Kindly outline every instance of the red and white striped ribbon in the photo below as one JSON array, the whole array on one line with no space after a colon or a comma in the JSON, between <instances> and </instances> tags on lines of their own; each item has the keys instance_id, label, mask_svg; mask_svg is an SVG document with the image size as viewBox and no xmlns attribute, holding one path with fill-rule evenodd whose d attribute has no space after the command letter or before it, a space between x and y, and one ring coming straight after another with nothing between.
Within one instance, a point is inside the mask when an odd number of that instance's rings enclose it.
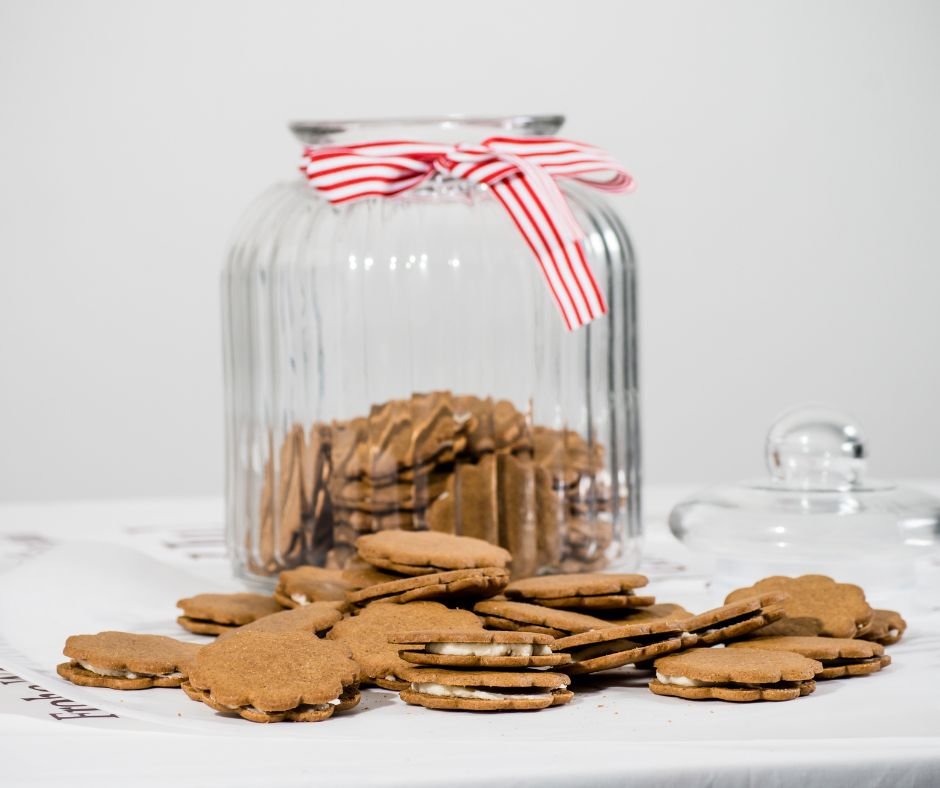
<instances>
[{"instance_id":1,"label":"red and white striped ribbon","mask_svg":"<svg viewBox=\"0 0 940 788\"><path fill-rule=\"evenodd\" d=\"M454 145L406 141L378 141L345 146L311 146L305 150L301 169L313 187L334 205L371 197L391 197L415 188L436 175L447 176L486 185L504 207L536 257L553 298L569 330L575 329L606 313L606 304L584 255L584 232L577 222L555 179L568 178L611 193L629 191L634 183L630 175L606 153L594 147L563 139L542 137L530 138L492 137L480 143Z\"/></svg>"}]
</instances>

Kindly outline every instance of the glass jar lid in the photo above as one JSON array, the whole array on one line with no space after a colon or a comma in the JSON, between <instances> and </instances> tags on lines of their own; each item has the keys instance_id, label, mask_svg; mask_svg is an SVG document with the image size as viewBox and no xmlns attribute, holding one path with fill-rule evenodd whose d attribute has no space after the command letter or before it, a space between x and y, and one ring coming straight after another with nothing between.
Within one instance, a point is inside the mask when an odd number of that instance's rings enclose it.
<instances>
[{"instance_id":1,"label":"glass jar lid","mask_svg":"<svg viewBox=\"0 0 940 788\"><path fill-rule=\"evenodd\" d=\"M866 477L867 450L860 424L847 414L819 406L789 410L770 427L766 443L766 458L770 478L711 487L682 501L670 512L669 523L672 533L689 548L716 557L724 570L760 565L769 573L794 574L818 571L858 577L864 564L887 575L889 565L906 565L940 540L940 499L917 490Z\"/></svg>"}]
</instances>

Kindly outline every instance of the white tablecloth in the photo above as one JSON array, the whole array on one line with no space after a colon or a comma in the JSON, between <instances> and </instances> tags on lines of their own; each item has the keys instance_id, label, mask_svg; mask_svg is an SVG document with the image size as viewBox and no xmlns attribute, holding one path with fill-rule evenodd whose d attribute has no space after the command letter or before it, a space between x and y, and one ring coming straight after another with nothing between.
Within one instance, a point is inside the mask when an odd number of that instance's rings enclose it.
<instances>
[{"instance_id":1,"label":"white tablecloth","mask_svg":"<svg viewBox=\"0 0 940 788\"><path fill-rule=\"evenodd\" d=\"M902 610L910 625L904 640L889 649L895 663L877 676L819 683L815 695L787 703L735 704L684 701L655 696L646 689L644 675L628 671L601 673L581 687L570 705L529 714L473 714L438 712L407 706L392 692L367 689L358 708L319 724L258 725L218 715L175 690L125 692L79 687L59 680L54 669L68 634L118 629L189 637L175 626L175 600L193 592L238 589L224 555L220 500L183 500L0 506L0 783L7 787L21 784L227 786L400 785L623 785L702 784L779 786L940 785L940 562L922 562L916 589L871 600ZM720 602L722 588L709 582L707 567L673 540L664 526L665 514L684 489L656 488L647 491L647 543L643 568L659 601L676 601L696 611Z\"/></svg>"}]
</instances>

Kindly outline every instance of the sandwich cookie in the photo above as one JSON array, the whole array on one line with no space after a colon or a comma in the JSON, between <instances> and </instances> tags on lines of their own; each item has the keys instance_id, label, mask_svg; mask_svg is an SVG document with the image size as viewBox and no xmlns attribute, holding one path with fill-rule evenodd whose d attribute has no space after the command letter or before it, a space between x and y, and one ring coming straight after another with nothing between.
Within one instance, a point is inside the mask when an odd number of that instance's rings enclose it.
<instances>
[{"instance_id":1,"label":"sandwich cookie","mask_svg":"<svg viewBox=\"0 0 940 788\"><path fill-rule=\"evenodd\" d=\"M567 688L570 679L563 674L540 671L494 671L452 670L430 667L410 667L404 671L403 677L410 682L409 688L401 691L400 696L406 703L442 710L487 711L516 711L537 710L567 703L574 695Z\"/></svg>"},{"instance_id":2,"label":"sandwich cookie","mask_svg":"<svg viewBox=\"0 0 940 788\"><path fill-rule=\"evenodd\" d=\"M485 636L481 620L470 611L450 609L437 602L420 601L395 605L385 604L369 605L359 615L339 621L327 635L328 639L342 643L349 648L359 667L359 681L363 684L370 683L386 689L397 690L407 689L408 683L400 679L401 671L410 665L398 655L401 646L389 643L389 634L413 630L438 631L457 630L461 631L478 630L481 638Z\"/></svg>"},{"instance_id":3,"label":"sandwich cookie","mask_svg":"<svg viewBox=\"0 0 940 788\"><path fill-rule=\"evenodd\" d=\"M571 654L572 662L560 669L572 676L616 668L626 665L645 662L676 651L691 643L683 639L684 633L682 625L672 621L650 622L652 623L610 627L560 638L555 641L554 651Z\"/></svg>"},{"instance_id":4,"label":"sandwich cookie","mask_svg":"<svg viewBox=\"0 0 940 788\"><path fill-rule=\"evenodd\" d=\"M346 601L346 593L357 588L345 580L342 571L311 566L301 566L280 573L278 583L273 594L274 599L284 608L293 608L321 601Z\"/></svg>"},{"instance_id":5,"label":"sandwich cookie","mask_svg":"<svg viewBox=\"0 0 940 788\"><path fill-rule=\"evenodd\" d=\"M805 575L795 578L780 576L768 577L748 588L739 589L730 593L724 601L729 603L771 592L783 592L788 596L781 603L786 616L760 632L760 636L779 635L818 635L843 638L856 637L870 622L874 613L865 598L863 590L855 585L835 582L832 578L820 575Z\"/></svg>"},{"instance_id":6,"label":"sandwich cookie","mask_svg":"<svg viewBox=\"0 0 940 788\"><path fill-rule=\"evenodd\" d=\"M434 630L391 634L388 639L390 643L398 646L401 659L413 664L459 668L538 668L553 667L569 663L572 659L566 654L554 653L552 648L553 638L548 635L523 632L474 630L468 631Z\"/></svg>"},{"instance_id":7,"label":"sandwich cookie","mask_svg":"<svg viewBox=\"0 0 940 788\"><path fill-rule=\"evenodd\" d=\"M906 621L895 611L875 609L870 624L859 633L858 637L884 645L892 645L900 639L907 627Z\"/></svg>"},{"instance_id":8,"label":"sandwich cookie","mask_svg":"<svg viewBox=\"0 0 940 788\"><path fill-rule=\"evenodd\" d=\"M507 550L480 539L430 531L409 531L388 530L359 537L356 546L360 557L374 566L409 576L425 575L453 570L493 567L504 568L508 566L513 556Z\"/></svg>"},{"instance_id":9,"label":"sandwich cookie","mask_svg":"<svg viewBox=\"0 0 940 788\"><path fill-rule=\"evenodd\" d=\"M509 600L538 604L546 607L559 608L610 610L647 606L655 602L654 596L636 596L635 589L645 586L649 581L645 576L636 574L618 574L586 573L537 576L514 581L507 586L504 593Z\"/></svg>"},{"instance_id":10,"label":"sandwich cookie","mask_svg":"<svg viewBox=\"0 0 940 788\"><path fill-rule=\"evenodd\" d=\"M348 594L348 599L351 603L361 606L377 602L402 604L413 601L444 598L465 601L480 599L498 594L508 584L509 576L507 570L497 567L482 567L411 576L368 587Z\"/></svg>"},{"instance_id":11,"label":"sandwich cookie","mask_svg":"<svg viewBox=\"0 0 940 788\"><path fill-rule=\"evenodd\" d=\"M331 627L343 618L342 608L346 603L326 602L316 602L311 604L265 616L241 627L231 629L219 635L218 641L238 633L248 631L273 632L281 632L298 631L324 637Z\"/></svg>"},{"instance_id":12,"label":"sandwich cookie","mask_svg":"<svg viewBox=\"0 0 940 788\"><path fill-rule=\"evenodd\" d=\"M606 612L602 610L596 611L600 617L612 624L619 625L626 625L640 623L648 623L662 621L679 621L694 617L692 613L682 606L674 603L656 603L648 606L631 609L627 611L618 611Z\"/></svg>"},{"instance_id":13,"label":"sandwich cookie","mask_svg":"<svg viewBox=\"0 0 940 788\"><path fill-rule=\"evenodd\" d=\"M225 714L234 714L253 722L314 722L329 718L333 713L354 707L359 701L358 668L345 646L301 632L249 632L237 633L204 647L193 662L188 680L181 685L189 697Z\"/></svg>"},{"instance_id":14,"label":"sandwich cookie","mask_svg":"<svg viewBox=\"0 0 940 788\"><path fill-rule=\"evenodd\" d=\"M176 606L183 610L183 615L177 618L177 622L185 629L196 634L217 635L282 610L282 606L270 596L254 593L233 593L231 594L202 594L179 600Z\"/></svg>"},{"instance_id":15,"label":"sandwich cookie","mask_svg":"<svg viewBox=\"0 0 940 788\"><path fill-rule=\"evenodd\" d=\"M891 658L884 654L884 647L880 644L864 640L821 637L769 637L743 641L729 644L729 648L742 649L755 649L790 652L819 661L824 669L815 676L816 680L823 680L864 675L875 673L890 664Z\"/></svg>"},{"instance_id":16,"label":"sandwich cookie","mask_svg":"<svg viewBox=\"0 0 940 788\"><path fill-rule=\"evenodd\" d=\"M691 638L692 643L704 646L711 646L741 637L760 629L784 616L784 611L781 605L786 596L777 592L742 599L682 620L686 639Z\"/></svg>"},{"instance_id":17,"label":"sandwich cookie","mask_svg":"<svg viewBox=\"0 0 940 788\"><path fill-rule=\"evenodd\" d=\"M164 636L107 631L93 635L75 635L67 639L63 653L70 661L59 664L56 669L59 676L77 685L126 690L135 690L156 687L179 687L186 678L191 664L202 646L183 642Z\"/></svg>"},{"instance_id":18,"label":"sandwich cookie","mask_svg":"<svg viewBox=\"0 0 940 788\"><path fill-rule=\"evenodd\" d=\"M790 700L809 694L816 689L815 676L823 670L819 662L790 652L715 648L697 648L656 660L656 677L648 687L657 695L667 695L688 700L720 700L742 703L763 700L771 701Z\"/></svg>"},{"instance_id":19,"label":"sandwich cookie","mask_svg":"<svg viewBox=\"0 0 940 788\"><path fill-rule=\"evenodd\" d=\"M656 661L656 677L648 686L654 694L694 700L714 699L733 702L778 701L790 700L809 694L815 690L814 677L824 669L819 662L791 652L721 648L694 649L665 657Z\"/></svg>"},{"instance_id":20,"label":"sandwich cookie","mask_svg":"<svg viewBox=\"0 0 940 788\"><path fill-rule=\"evenodd\" d=\"M510 601L504 599L479 601L474 607L474 612L483 617L485 626L491 629L531 632L550 635L556 638L578 633L615 626L611 622L592 616L571 611L555 609L533 604Z\"/></svg>"}]
</instances>

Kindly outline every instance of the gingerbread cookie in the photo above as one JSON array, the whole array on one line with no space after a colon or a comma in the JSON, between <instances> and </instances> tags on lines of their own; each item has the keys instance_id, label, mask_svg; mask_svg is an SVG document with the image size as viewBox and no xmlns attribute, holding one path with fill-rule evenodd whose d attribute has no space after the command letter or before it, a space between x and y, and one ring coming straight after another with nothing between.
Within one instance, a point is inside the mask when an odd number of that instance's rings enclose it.
<instances>
[{"instance_id":1,"label":"gingerbread cookie","mask_svg":"<svg viewBox=\"0 0 940 788\"><path fill-rule=\"evenodd\" d=\"M155 687L179 687L186 678L191 665L201 646L163 636L107 631L92 635L76 635L68 638L62 653L71 661L59 664L56 669L59 676L77 685L126 690L134 690Z\"/></svg>"},{"instance_id":2,"label":"gingerbread cookie","mask_svg":"<svg viewBox=\"0 0 940 788\"><path fill-rule=\"evenodd\" d=\"M474 569L457 570L407 577L352 592L348 596L349 601L356 605L366 605L374 602L393 603L403 603L426 599L444 599L459 600L464 602L488 597L499 593L509 581L508 571L493 566Z\"/></svg>"},{"instance_id":3,"label":"gingerbread cookie","mask_svg":"<svg viewBox=\"0 0 940 788\"><path fill-rule=\"evenodd\" d=\"M571 676L611 669L646 661L677 651L686 645L691 645L688 640L683 641L683 625L670 621L650 622L652 623L610 627L573 635L555 640L554 651L571 654L572 663L560 668Z\"/></svg>"},{"instance_id":4,"label":"gingerbread cookie","mask_svg":"<svg viewBox=\"0 0 940 788\"><path fill-rule=\"evenodd\" d=\"M494 629L531 632L551 635L557 637L615 626L611 622L592 616L565 610L560 610L527 603L509 601L504 599L479 601L474 607L474 612L482 616L487 627Z\"/></svg>"},{"instance_id":5,"label":"gingerbread cookie","mask_svg":"<svg viewBox=\"0 0 940 788\"><path fill-rule=\"evenodd\" d=\"M441 710L490 711L517 711L542 709L566 703L574 696L567 688L569 680L566 675L541 671L492 671L452 670L428 667L412 667L404 671L404 677L411 685L399 694L406 703Z\"/></svg>"},{"instance_id":6,"label":"gingerbread cookie","mask_svg":"<svg viewBox=\"0 0 940 788\"><path fill-rule=\"evenodd\" d=\"M674 603L658 603L648 606L630 609L626 611L612 611L608 613L604 611L596 611L598 616L615 625L628 625L640 623L648 623L662 621L679 621L694 617L692 613L682 606Z\"/></svg>"},{"instance_id":7,"label":"gingerbread cookie","mask_svg":"<svg viewBox=\"0 0 940 788\"><path fill-rule=\"evenodd\" d=\"M300 566L280 573L278 583L273 594L274 599L283 607L292 608L320 601L345 601L347 592L355 590L354 586L345 579L341 570L323 568L311 566Z\"/></svg>"},{"instance_id":8,"label":"gingerbread cookie","mask_svg":"<svg viewBox=\"0 0 940 788\"><path fill-rule=\"evenodd\" d=\"M496 496L497 500L499 543L506 546L511 554L513 577L527 577L537 572L538 538L535 509L532 505L535 499L535 476L534 465L531 458L500 452L496 457Z\"/></svg>"},{"instance_id":9,"label":"gingerbread cookie","mask_svg":"<svg viewBox=\"0 0 940 788\"><path fill-rule=\"evenodd\" d=\"M429 629L440 630L480 630L482 636L482 623L478 617L466 610L452 610L437 602L419 601L397 605L381 604L368 606L357 616L345 619L334 626L327 636L331 640L341 642L348 647L359 666L359 680L363 683L372 683L387 689L401 690L407 688L407 683L399 678L402 670L409 664L399 657L400 646L389 643L389 634L409 630Z\"/></svg>"},{"instance_id":10,"label":"gingerbread cookie","mask_svg":"<svg viewBox=\"0 0 940 788\"><path fill-rule=\"evenodd\" d=\"M389 530L361 536L356 544L360 557L377 567L410 576L423 575L454 570L490 567L505 568L513 558L508 551L479 539L429 531L417 531L413 532Z\"/></svg>"},{"instance_id":11,"label":"gingerbread cookie","mask_svg":"<svg viewBox=\"0 0 940 788\"><path fill-rule=\"evenodd\" d=\"M277 566L299 562L303 548L304 506L302 483L302 463L304 440L303 428L295 424L284 437L280 450L276 473L272 456L266 464L259 512L260 522L257 544L253 543L250 529L246 534L246 553L255 570L265 574L272 574ZM257 552L260 564L253 558Z\"/></svg>"},{"instance_id":12,"label":"gingerbread cookie","mask_svg":"<svg viewBox=\"0 0 940 788\"><path fill-rule=\"evenodd\" d=\"M183 615L177 618L177 622L184 628L197 634L216 635L251 622L264 616L279 612L284 608L271 597L255 593L212 594L202 594L179 600L176 606L183 610Z\"/></svg>"},{"instance_id":13,"label":"gingerbread cookie","mask_svg":"<svg viewBox=\"0 0 940 788\"><path fill-rule=\"evenodd\" d=\"M473 630L465 631L439 629L428 631L416 631L389 634L388 643L398 645L403 660L414 664L456 668L534 668L553 667L569 663L571 659L569 655L553 653L552 648L553 638L549 635L522 632Z\"/></svg>"},{"instance_id":14,"label":"gingerbread cookie","mask_svg":"<svg viewBox=\"0 0 940 788\"><path fill-rule=\"evenodd\" d=\"M649 582L645 576L636 574L618 574L584 573L537 576L514 581L506 587L505 596L512 600L527 602L555 608L598 609L617 609L639 607L653 604L656 600L651 596L637 596L634 590L644 586Z\"/></svg>"},{"instance_id":15,"label":"gingerbread cookie","mask_svg":"<svg viewBox=\"0 0 940 788\"><path fill-rule=\"evenodd\" d=\"M377 569L357 556L341 571L343 581L349 584L354 591L398 579L398 576Z\"/></svg>"},{"instance_id":16,"label":"gingerbread cookie","mask_svg":"<svg viewBox=\"0 0 940 788\"><path fill-rule=\"evenodd\" d=\"M247 631L276 632L298 631L323 636L332 626L343 618L343 610L347 603L331 602L315 602L308 605L268 615L240 627L234 628L220 634L218 640L229 637L237 633Z\"/></svg>"},{"instance_id":17,"label":"gingerbread cookie","mask_svg":"<svg viewBox=\"0 0 940 788\"><path fill-rule=\"evenodd\" d=\"M188 696L226 714L235 714L254 722L273 722L286 721L309 722L327 719L337 710L349 709L359 703L358 668L345 646L300 632L269 632L248 631L236 633L203 648L193 662L188 680L181 685Z\"/></svg>"},{"instance_id":18,"label":"gingerbread cookie","mask_svg":"<svg viewBox=\"0 0 940 788\"><path fill-rule=\"evenodd\" d=\"M812 693L815 688L814 677L824 669L819 662L793 653L780 651L715 648L690 650L658 659L655 664L656 677L649 685L649 689L656 694L695 700L713 699L734 702L773 701L791 700Z\"/></svg>"},{"instance_id":19,"label":"gingerbread cookie","mask_svg":"<svg viewBox=\"0 0 940 788\"><path fill-rule=\"evenodd\" d=\"M798 619L801 626L800 634L807 634L849 638L854 637L870 623L873 614L862 589L855 585L838 583L831 578L820 575L806 575L796 578L777 576L765 578L752 586L731 592L726 598L726 604L769 592L784 592L788 597L781 603L786 617L771 625L774 629L760 632L761 636L773 634L796 634L792 624L787 624L786 619Z\"/></svg>"},{"instance_id":20,"label":"gingerbread cookie","mask_svg":"<svg viewBox=\"0 0 940 788\"><path fill-rule=\"evenodd\" d=\"M875 609L870 623L857 635L860 638L885 645L892 645L900 639L907 627L906 621L895 611Z\"/></svg>"},{"instance_id":21,"label":"gingerbread cookie","mask_svg":"<svg viewBox=\"0 0 940 788\"><path fill-rule=\"evenodd\" d=\"M702 646L711 646L745 636L783 617L784 613L781 605L786 596L779 593L769 593L742 599L682 620L686 635Z\"/></svg>"},{"instance_id":22,"label":"gingerbread cookie","mask_svg":"<svg viewBox=\"0 0 940 788\"><path fill-rule=\"evenodd\" d=\"M891 657L884 655L884 647L880 644L863 640L822 637L769 637L750 640L729 644L729 648L746 649L756 649L791 652L819 661L824 669L815 676L816 680L822 680L866 675L879 671L891 663Z\"/></svg>"}]
</instances>

